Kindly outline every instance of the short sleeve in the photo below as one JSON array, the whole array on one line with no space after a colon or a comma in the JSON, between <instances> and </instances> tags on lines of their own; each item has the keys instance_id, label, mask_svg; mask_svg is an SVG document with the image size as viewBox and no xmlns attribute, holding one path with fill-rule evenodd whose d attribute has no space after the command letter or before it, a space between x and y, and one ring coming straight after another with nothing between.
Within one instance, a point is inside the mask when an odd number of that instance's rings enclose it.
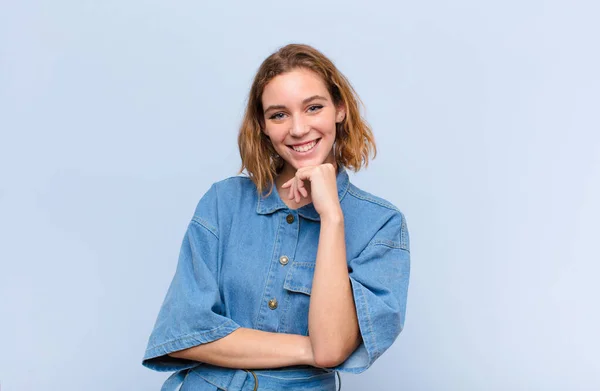
<instances>
[{"instance_id":1,"label":"short sleeve","mask_svg":"<svg viewBox=\"0 0 600 391\"><path fill-rule=\"evenodd\" d=\"M341 364L331 368L342 372L357 373L363 372L367 369L391 346L402 330L404 326L410 270L409 236L405 218L401 212L395 212L360 254L355 258L349 261L349 273L357 314L362 341L358 348Z\"/></svg>"},{"instance_id":2,"label":"short sleeve","mask_svg":"<svg viewBox=\"0 0 600 391\"><path fill-rule=\"evenodd\" d=\"M218 285L218 269L219 239L218 234L216 189L214 184L200 201L184 235L174 276L169 287L150 336L142 363L146 367L158 371L175 371L189 368L199 365L197 361L174 358L167 355L170 353L213 341L224 337L240 327L235 321L223 315L224 309Z\"/></svg>"}]
</instances>

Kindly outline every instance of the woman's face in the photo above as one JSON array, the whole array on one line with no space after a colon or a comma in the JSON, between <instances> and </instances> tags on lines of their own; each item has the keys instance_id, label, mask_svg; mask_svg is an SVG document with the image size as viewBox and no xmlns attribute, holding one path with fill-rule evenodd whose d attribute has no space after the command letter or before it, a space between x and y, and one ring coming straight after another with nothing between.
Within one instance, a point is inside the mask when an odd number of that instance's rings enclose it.
<instances>
[{"instance_id":1,"label":"woman's face","mask_svg":"<svg viewBox=\"0 0 600 391\"><path fill-rule=\"evenodd\" d=\"M266 85L262 95L262 103L264 111L264 132L270 139L275 150L285 160L283 172L287 175L293 175L295 171L302 167L322 164L327 162L335 165L333 146L336 134L336 122L340 122L344 119L345 111L343 107L336 107L325 85L319 75L309 70L300 68L277 76Z\"/></svg>"}]
</instances>

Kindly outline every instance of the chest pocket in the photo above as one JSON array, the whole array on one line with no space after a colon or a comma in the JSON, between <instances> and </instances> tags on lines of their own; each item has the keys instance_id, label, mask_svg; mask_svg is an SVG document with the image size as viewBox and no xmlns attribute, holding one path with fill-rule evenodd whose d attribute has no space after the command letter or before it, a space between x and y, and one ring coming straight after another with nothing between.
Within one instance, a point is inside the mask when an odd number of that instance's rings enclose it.
<instances>
[{"instance_id":1,"label":"chest pocket","mask_svg":"<svg viewBox=\"0 0 600 391\"><path fill-rule=\"evenodd\" d=\"M290 264L290 268L287 272L283 287L287 292L285 300L285 312L281 321L279 331L281 332L304 335L308 335L308 314L310 302L310 297L314 273L315 263L309 262L297 262L295 261Z\"/></svg>"},{"instance_id":2,"label":"chest pocket","mask_svg":"<svg viewBox=\"0 0 600 391\"><path fill-rule=\"evenodd\" d=\"M307 262L297 262L295 261L291 263L291 267L286 276L284 283L284 288L289 291L303 293L307 295L311 294L312 283L314 274L315 263Z\"/></svg>"}]
</instances>

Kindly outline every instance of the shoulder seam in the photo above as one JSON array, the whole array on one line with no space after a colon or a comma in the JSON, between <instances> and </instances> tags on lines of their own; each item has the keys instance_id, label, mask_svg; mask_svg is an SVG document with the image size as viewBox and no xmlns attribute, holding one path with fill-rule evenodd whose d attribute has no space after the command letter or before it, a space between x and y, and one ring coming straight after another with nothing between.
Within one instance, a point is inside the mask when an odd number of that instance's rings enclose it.
<instances>
[{"instance_id":1,"label":"shoulder seam","mask_svg":"<svg viewBox=\"0 0 600 391\"><path fill-rule=\"evenodd\" d=\"M370 245L371 246L381 245L386 247L400 249L405 250L408 252L410 252L409 248L405 245L404 245L400 242L398 242L386 239L378 239L371 242Z\"/></svg>"},{"instance_id":2,"label":"shoulder seam","mask_svg":"<svg viewBox=\"0 0 600 391\"><path fill-rule=\"evenodd\" d=\"M359 199L365 200L381 206L391 210L393 210L401 213L401 211L395 206L389 203L384 203L378 200L359 194L350 186L349 185L347 192Z\"/></svg>"},{"instance_id":3,"label":"shoulder seam","mask_svg":"<svg viewBox=\"0 0 600 391\"><path fill-rule=\"evenodd\" d=\"M218 240L219 238L217 229L213 227L205 220L197 216L193 216L192 220L191 218L191 223L195 223L209 231Z\"/></svg>"}]
</instances>

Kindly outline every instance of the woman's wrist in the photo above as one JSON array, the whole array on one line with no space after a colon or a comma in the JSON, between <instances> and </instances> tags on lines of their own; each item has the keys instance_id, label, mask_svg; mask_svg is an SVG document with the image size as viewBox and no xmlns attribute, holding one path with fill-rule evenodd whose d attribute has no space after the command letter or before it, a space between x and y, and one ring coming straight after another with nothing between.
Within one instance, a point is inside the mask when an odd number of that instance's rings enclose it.
<instances>
[{"instance_id":1,"label":"woman's wrist","mask_svg":"<svg viewBox=\"0 0 600 391\"><path fill-rule=\"evenodd\" d=\"M320 215L321 222L322 226L323 224L338 225L344 225L344 216L342 211L341 208L336 208L336 209Z\"/></svg>"},{"instance_id":2,"label":"woman's wrist","mask_svg":"<svg viewBox=\"0 0 600 391\"><path fill-rule=\"evenodd\" d=\"M314 360L313 350L311 344L310 337L306 336L301 336L300 353L301 365L308 365L315 366L316 364Z\"/></svg>"}]
</instances>

